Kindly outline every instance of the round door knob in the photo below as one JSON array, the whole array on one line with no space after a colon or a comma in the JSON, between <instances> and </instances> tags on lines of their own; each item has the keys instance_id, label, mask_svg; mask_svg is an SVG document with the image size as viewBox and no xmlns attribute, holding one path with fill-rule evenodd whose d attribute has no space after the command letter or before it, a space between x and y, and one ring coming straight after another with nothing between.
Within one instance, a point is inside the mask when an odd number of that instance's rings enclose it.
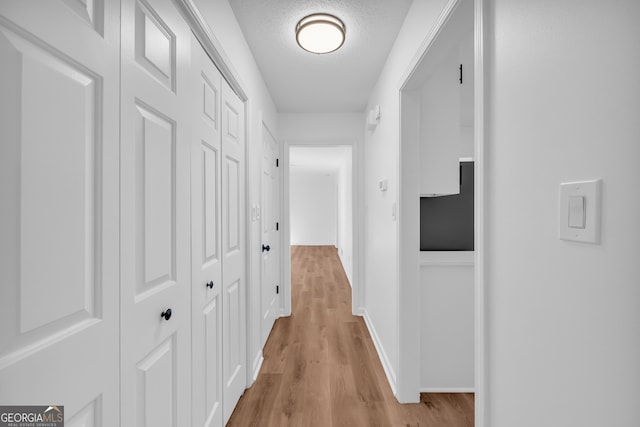
<instances>
[{"instance_id":1,"label":"round door knob","mask_svg":"<svg viewBox=\"0 0 640 427\"><path fill-rule=\"evenodd\" d=\"M262 248L262 252L268 251L266 252L270 251L270 246L268 245L264 245L263 243Z\"/></svg>"},{"instance_id":2,"label":"round door knob","mask_svg":"<svg viewBox=\"0 0 640 427\"><path fill-rule=\"evenodd\" d=\"M211 281L206 284L206 285L208 288L213 289L214 285L214 283L215 282Z\"/></svg>"},{"instance_id":3,"label":"round door knob","mask_svg":"<svg viewBox=\"0 0 640 427\"><path fill-rule=\"evenodd\" d=\"M169 320L171 318L172 314L172 310L173 309L169 308L167 310L162 312L161 317L165 319L165 320Z\"/></svg>"}]
</instances>

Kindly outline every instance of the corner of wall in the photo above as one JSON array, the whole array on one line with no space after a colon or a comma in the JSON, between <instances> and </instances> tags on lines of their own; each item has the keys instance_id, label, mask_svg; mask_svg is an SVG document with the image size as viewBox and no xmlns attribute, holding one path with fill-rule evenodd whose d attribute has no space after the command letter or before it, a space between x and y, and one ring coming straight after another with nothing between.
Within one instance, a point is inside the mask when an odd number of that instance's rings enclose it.
<instances>
[{"instance_id":1,"label":"corner of wall","mask_svg":"<svg viewBox=\"0 0 640 427\"><path fill-rule=\"evenodd\" d=\"M375 347L389 384L394 395L397 395L396 380L396 374L394 369L388 358L383 346L370 318L366 308L362 306L361 310L364 320Z\"/></svg>"}]
</instances>

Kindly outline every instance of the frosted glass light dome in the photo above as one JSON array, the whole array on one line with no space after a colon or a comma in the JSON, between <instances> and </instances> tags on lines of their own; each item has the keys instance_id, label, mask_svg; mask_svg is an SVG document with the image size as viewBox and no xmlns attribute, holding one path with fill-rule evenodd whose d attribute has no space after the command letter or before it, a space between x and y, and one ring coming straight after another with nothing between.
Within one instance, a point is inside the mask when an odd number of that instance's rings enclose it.
<instances>
[{"instance_id":1,"label":"frosted glass light dome","mask_svg":"<svg viewBox=\"0 0 640 427\"><path fill-rule=\"evenodd\" d=\"M329 53L334 51L341 47L345 40L345 34L346 32L344 23L336 17L328 14L319 13L307 16L299 21L296 27L296 39L301 48L312 53L321 54Z\"/></svg>"}]
</instances>

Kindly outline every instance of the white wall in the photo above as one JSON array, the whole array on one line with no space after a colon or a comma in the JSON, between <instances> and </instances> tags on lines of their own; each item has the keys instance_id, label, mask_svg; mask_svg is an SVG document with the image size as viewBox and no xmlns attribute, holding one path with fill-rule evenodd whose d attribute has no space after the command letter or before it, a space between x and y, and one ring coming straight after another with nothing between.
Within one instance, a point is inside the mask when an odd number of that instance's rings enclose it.
<instances>
[{"instance_id":1,"label":"white wall","mask_svg":"<svg viewBox=\"0 0 640 427\"><path fill-rule=\"evenodd\" d=\"M337 200L338 204L337 208L338 214L337 229L337 243L338 253L350 284L352 284L353 272L353 194L352 184L353 182L352 175L352 152L350 149L345 152L343 162L337 174L337 184L338 195Z\"/></svg>"},{"instance_id":2,"label":"white wall","mask_svg":"<svg viewBox=\"0 0 640 427\"><path fill-rule=\"evenodd\" d=\"M365 281L365 295L366 319L392 387L395 388L396 376L398 369L398 319L397 298L398 294L397 271L397 225L392 216L393 205L397 203L398 185L398 149L400 129L399 118L399 91L402 77L422 42L430 31L447 0L414 0L370 98L367 109L380 104L381 112L380 122L375 130L366 132L364 164L364 190L366 203ZM388 189L385 193L378 190L379 179L388 179Z\"/></svg>"},{"instance_id":3,"label":"white wall","mask_svg":"<svg viewBox=\"0 0 640 427\"><path fill-rule=\"evenodd\" d=\"M337 177L335 173L330 173L310 171L303 168L291 167L290 172L290 233L292 245L336 245L337 229L337 201L338 197L337 186Z\"/></svg>"},{"instance_id":4,"label":"white wall","mask_svg":"<svg viewBox=\"0 0 640 427\"><path fill-rule=\"evenodd\" d=\"M494 0L489 2L488 65L489 90L488 185L488 270L487 291L490 423L491 427L528 426L632 427L640 425L640 193L640 48L640 4L637 0L536 2L528 0ZM560 183L594 178L603 179L602 240L600 245L574 243L558 240L558 188Z\"/></svg>"},{"instance_id":5,"label":"white wall","mask_svg":"<svg viewBox=\"0 0 640 427\"><path fill-rule=\"evenodd\" d=\"M420 366L420 387L422 391L454 392L463 391L470 391L474 389L474 271L472 252L460 252L444 253L421 253L423 261L421 268L421 304L420 347L421 351Z\"/></svg>"},{"instance_id":6,"label":"white wall","mask_svg":"<svg viewBox=\"0 0 640 427\"><path fill-rule=\"evenodd\" d=\"M364 127L365 119L363 113L343 113L327 114L323 113L319 114L305 113L283 113L279 115L279 133L282 139L292 145L302 145L307 144L320 145L353 144L357 141L361 141L364 137Z\"/></svg>"},{"instance_id":7,"label":"white wall","mask_svg":"<svg viewBox=\"0 0 640 427\"><path fill-rule=\"evenodd\" d=\"M260 204L261 154L261 144L262 122L264 122L275 137L278 138L278 116L276 108L233 12L227 0L193 0L208 23L214 35L221 45L229 61L228 65L233 71L248 97L246 120L247 120L247 169L249 173L249 186L247 208L255 204ZM249 232L251 248L248 252L248 261L250 265L250 275L247 279L249 298L247 309L249 316L247 327L248 338L247 349L248 356L247 363L253 372L258 366L262 352L260 334L260 276L261 260L260 247L261 241L259 221L253 221ZM248 378L253 376L251 372Z\"/></svg>"}]
</instances>

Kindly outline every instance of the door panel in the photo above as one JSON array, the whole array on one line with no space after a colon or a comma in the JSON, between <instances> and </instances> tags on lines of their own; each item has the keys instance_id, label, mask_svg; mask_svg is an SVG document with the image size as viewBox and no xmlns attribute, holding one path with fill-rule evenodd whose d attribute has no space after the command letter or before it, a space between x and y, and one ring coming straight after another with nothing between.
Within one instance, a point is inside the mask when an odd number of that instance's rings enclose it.
<instances>
[{"instance_id":1,"label":"door panel","mask_svg":"<svg viewBox=\"0 0 640 427\"><path fill-rule=\"evenodd\" d=\"M118 123L119 50L118 2L83 5L85 12L91 7L94 25L89 27L79 14L62 1L23 3L0 2L0 142L0 218L0 267L4 278L0 293L0 403L25 405L49 403L64 405L67 420L79 419L84 408L98 405L105 410L93 419L103 425L117 424L118 400L118 222ZM59 27L68 28L67 35L60 34Z\"/></svg>"},{"instance_id":2,"label":"door panel","mask_svg":"<svg viewBox=\"0 0 640 427\"><path fill-rule=\"evenodd\" d=\"M136 178L136 194L145 196L137 199L137 212L136 225L143 233L143 237L138 242L137 251L140 259L144 261L144 270L138 270L145 275L137 280L137 297L158 287L167 286L175 283L175 232L176 228L174 210L176 205L174 188L176 184L175 167L176 132L175 122L150 108L136 103L136 127L135 148L138 160L136 167L138 174Z\"/></svg>"},{"instance_id":3,"label":"door panel","mask_svg":"<svg viewBox=\"0 0 640 427\"><path fill-rule=\"evenodd\" d=\"M121 425L154 426L182 426L191 424L190 397L191 296L189 179L190 163L190 117L189 113L190 31L171 0L124 0L122 10L121 175L121 264L122 272L121 295Z\"/></svg>"},{"instance_id":4,"label":"door panel","mask_svg":"<svg viewBox=\"0 0 640 427\"><path fill-rule=\"evenodd\" d=\"M81 19L90 26L96 30L99 34L103 35L104 23L103 17L104 9L104 0L63 0L63 3Z\"/></svg>"},{"instance_id":5,"label":"door panel","mask_svg":"<svg viewBox=\"0 0 640 427\"><path fill-rule=\"evenodd\" d=\"M174 383L177 374L174 363L175 351L174 334L149 353L146 357L137 364L136 387L139 393L136 410L137 416L137 425L144 426L164 426L177 425L175 420L177 402Z\"/></svg>"},{"instance_id":6,"label":"door panel","mask_svg":"<svg viewBox=\"0 0 640 427\"><path fill-rule=\"evenodd\" d=\"M227 421L246 386L246 336L245 313L246 302L245 265L245 220L244 119L244 105L231 89L227 83L222 81L222 142L221 151L223 160L222 171L222 221L223 237L222 241L223 267L223 311L224 315L223 330L223 385L224 421Z\"/></svg>"},{"instance_id":7,"label":"door panel","mask_svg":"<svg viewBox=\"0 0 640 427\"><path fill-rule=\"evenodd\" d=\"M176 55L176 35L153 7L141 0L135 2L135 59L138 65L170 90L175 92L175 69L177 60Z\"/></svg>"},{"instance_id":8,"label":"door panel","mask_svg":"<svg viewBox=\"0 0 640 427\"><path fill-rule=\"evenodd\" d=\"M202 214L204 230L204 244L202 245L203 259L204 263L219 262L219 251L220 245L218 233L219 225L219 202L218 198L219 194L219 154L218 149L212 147L206 143L202 143L202 165L203 177L202 175L203 198Z\"/></svg>"},{"instance_id":9,"label":"door panel","mask_svg":"<svg viewBox=\"0 0 640 427\"><path fill-rule=\"evenodd\" d=\"M221 366L222 354L221 356L220 335L221 329L220 322L221 316L219 294L205 307L203 312L205 323L204 341L205 345L204 359L205 385L205 409L204 413L207 417L208 425L217 425L221 424L221 417L222 411L221 404L222 400L221 391ZM201 375L197 371L196 375Z\"/></svg>"},{"instance_id":10,"label":"door panel","mask_svg":"<svg viewBox=\"0 0 640 427\"><path fill-rule=\"evenodd\" d=\"M72 417L65 416L65 426L70 427L95 427L103 425L100 418L102 402L100 397L98 397L83 408Z\"/></svg>"},{"instance_id":11,"label":"door panel","mask_svg":"<svg viewBox=\"0 0 640 427\"><path fill-rule=\"evenodd\" d=\"M225 369L226 387L232 386L240 369L243 365L241 357L241 342L238 338L241 334L241 326L240 315L241 309L240 284L238 280L227 286L225 298L227 305L224 310L226 314L224 320L226 337L224 350L226 360Z\"/></svg>"},{"instance_id":12,"label":"door panel","mask_svg":"<svg viewBox=\"0 0 640 427\"><path fill-rule=\"evenodd\" d=\"M226 244L224 248L226 258L233 257L240 249L240 241L239 237L240 233L240 219L238 216L240 213L239 187L240 175L240 165L238 159L231 157L225 157L225 187L227 197L224 203L224 207L227 213L225 223L226 238L225 240Z\"/></svg>"},{"instance_id":13,"label":"door panel","mask_svg":"<svg viewBox=\"0 0 640 427\"><path fill-rule=\"evenodd\" d=\"M262 177L261 181L262 191L262 243L269 246L271 250L262 252L261 311L262 315L261 324L261 345L265 344L279 311L279 300L276 288L280 283L280 272L279 268L280 252L280 241L279 232L276 225L279 221L280 203L279 190L280 180L279 169L276 165L279 150L277 141L273 137L265 125L263 123L262 136Z\"/></svg>"},{"instance_id":14,"label":"door panel","mask_svg":"<svg viewBox=\"0 0 640 427\"><path fill-rule=\"evenodd\" d=\"M192 363L192 409L194 426L221 426L223 421L222 392L222 312L221 207L221 133L220 124L221 76L196 39L192 35L192 115L193 119L191 143L192 168L191 172L192 242Z\"/></svg>"}]
</instances>

